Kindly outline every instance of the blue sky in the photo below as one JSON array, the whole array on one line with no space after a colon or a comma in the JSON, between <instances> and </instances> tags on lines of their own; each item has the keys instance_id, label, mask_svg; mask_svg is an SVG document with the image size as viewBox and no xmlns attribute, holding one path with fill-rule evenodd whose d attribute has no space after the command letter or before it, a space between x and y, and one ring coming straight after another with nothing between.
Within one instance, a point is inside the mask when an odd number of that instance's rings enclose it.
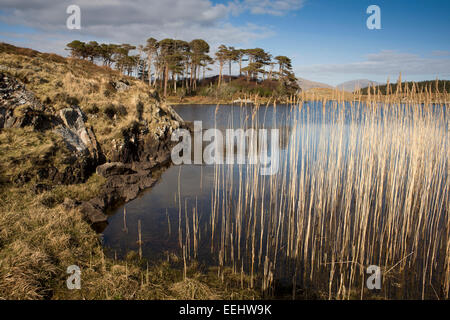
<instances>
[{"instance_id":1,"label":"blue sky","mask_svg":"<svg viewBox=\"0 0 450 320\"><path fill-rule=\"evenodd\" d=\"M239 47L262 47L274 55L286 55L292 58L296 75L310 80L325 82L334 85L345 81L362 78L383 82L389 77L395 80L401 71L405 80L442 79L450 79L450 0L416 1L390 0L339 0L230 0L168 0L102 1L97 3L87 0L54 2L49 0L42 0L31 3L27 0L0 0L0 40L44 51L50 51L65 54L64 44L74 39L130 43L135 44L144 43L146 38L153 36L157 38L174 37L189 40L196 38L204 38L210 42L213 49L222 43ZM64 9L70 4L79 4L82 14L82 30L67 30L65 23L67 16ZM381 8L381 30L370 30L366 27L367 7L374 4Z\"/></svg>"}]
</instances>

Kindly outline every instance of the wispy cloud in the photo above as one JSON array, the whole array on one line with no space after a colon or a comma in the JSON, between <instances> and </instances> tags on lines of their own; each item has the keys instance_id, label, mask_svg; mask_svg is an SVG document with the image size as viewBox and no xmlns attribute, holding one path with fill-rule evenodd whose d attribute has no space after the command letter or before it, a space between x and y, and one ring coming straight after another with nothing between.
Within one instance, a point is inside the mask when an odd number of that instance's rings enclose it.
<instances>
[{"instance_id":1,"label":"wispy cloud","mask_svg":"<svg viewBox=\"0 0 450 320\"><path fill-rule=\"evenodd\" d=\"M305 73L310 74L322 74L373 75L381 75L386 76L399 74L401 72L410 75L432 75L444 77L450 76L450 58L435 57L431 58L426 58L416 54L404 53L389 50L385 50L378 53L374 53L366 55L366 60L357 62L342 64L324 64L308 66L301 66L296 69L299 74Z\"/></svg>"},{"instance_id":2,"label":"wispy cloud","mask_svg":"<svg viewBox=\"0 0 450 320\"><path fill-rule=\"evenodd\" d=\"M208 0L115 0L105 1L79 0L75 3L81 7L81 30L67 30L66 25L67 15L66 8L75 1L69 0L58 1L50 0L31 1L27 0L0 0L0 21L15 26L26 26L38 32L33 35L21 34L21 38L16 38L17 42L24 39L30 41L27 45L40 50L49 49L55 44L53 50L61 54L63 50L55 45L75 39L91 39L121 43L128 43L135 44L142 43L150 36L161 39L168 37L190 40L197 38L203 38L208 41L214 46L219 43L236 44L248 43L254 40L269 37L274 34L270 27L244 23L238 26L230 23L228 18L243 2L214 3ZM3 32L3 38L14 39L14 32L7 33Z\"/></svg>"}]
</instances>

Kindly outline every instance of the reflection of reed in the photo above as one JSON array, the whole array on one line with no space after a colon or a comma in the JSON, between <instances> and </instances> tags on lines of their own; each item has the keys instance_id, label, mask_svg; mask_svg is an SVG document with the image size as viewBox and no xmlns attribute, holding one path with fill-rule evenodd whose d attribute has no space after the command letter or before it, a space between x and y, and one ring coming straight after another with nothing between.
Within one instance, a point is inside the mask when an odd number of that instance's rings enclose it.
<instances>
[{"instance_id":1,"label":"reflection of reed","mask_svg":"<svg viewBox=\"0 0 450 320\"><path fill-rule=\"evenodd\" d=\"M141 220L139 218L138 223L138 239L137 243L139 247L139 256L141 260L142 258L142 246L143 242L142 241L141 224Z\"/></svg>"},{"instance_id":2,"label":"reflection of reed","mask_svg":"<svg viewBox=\"0 0 450 320\"><path fill-rule=\"evenodd\" d=\"M170 238L171 235L171 224L168 212L168 209L166 209L166 213L168 228L168 234Z\"/></svg>"},{"instance_id":3,"label":"reflection of reed","mask_svg":"<svg viewBox=\"0 0 450 320\"><path fill-rule=\"evenodd\" d=\"M250 286L257 286L267 293L272 291L274 279L290 279L292 286L292 297L296 297L296 289L314 286L322 297L333 299L365 298L371 294L365 287L366 268L370 265L380 265L383 275L383 295L388 298L448 298L450 277L450 226L448 196L448 118L445 107L434 106L429 103L437 98L429 93L421 95L423 106L418 102L419 93L400 93L383 98L377 91L363 105L357 92L353 103L344 103L342 92L336 91L334 100L330 102L324 100L304 104L301 96L290 98L294 103L281 119L277 117L277 107L273 107L271 127L286 128L281 136L285 141L287 151L282 154L279 173L271 176L260 176L261 165L215 165L208 239L198 240L199 223L197 208L189 209L185 201L185 236L183 241L180 226L180 243L185 259L189 259L192 238L195 258L201 241L207 241L219 264L218 276L223 279L224 265L230 265L235 273L240 272L242 286L245 272L250 275ZM229 123L230 127L264 128L267 122L258 118L266 116L268 105L248 114L243 108L240 123ZM179 192L180 220L181 227L181 201ZM192 218L192 235L188 230ZM387 99L382 105L376 101Z\"/></svg>"},{"instance_id":4,"label":"reflection of reed","mask_svg":"<svg viewBox=\"0 0 450 320\"><path fill-rule=\"evenodd\" d=\"M128 233L128 230L126 220L126 206L124 206L123 215L123 227L122 231L125 233Z\"/></svg>"}]
</instances>

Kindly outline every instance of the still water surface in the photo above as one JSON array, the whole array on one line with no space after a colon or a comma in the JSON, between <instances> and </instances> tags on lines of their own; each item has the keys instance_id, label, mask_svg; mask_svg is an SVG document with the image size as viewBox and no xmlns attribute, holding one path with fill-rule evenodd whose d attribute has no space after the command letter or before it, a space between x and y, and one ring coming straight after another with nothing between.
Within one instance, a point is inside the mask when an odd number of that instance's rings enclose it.
<instances>
[{"instance_id":1,"label":"still water surface","mask_svg":"<svg viewBox=\"0 0 450 320\"><path fill-rule=\"evenodd\" d=\"M126 231L124 227L124 206L111 213L104 235L104 243L111 253L123 258L130 250L138 251L138 221L142 222L142 255L150 260L158 260L170 253L182 256L182 247L186 247L186 254L207 265L233 265L236 270L257 271L269 270L264 277L284 280L298 277L302 285L314 285L314 281L324 282L317 287L326 291L329 283L333 282L333 291L339 292L343 284L350 287L359 281L365 270L335 260L334 253L345 259L358 259L368 265L387 263L386 268L400 260L405 263L410 259L409 248L422 248L411 270L416 274L410 281L404 276L405 287L415 287L409 292L395 288L400 279L393 279L386 297L408 298L437 297L432 288L423 289L425 276L438 287L445 281L446 239L445 226L448 222L448 179L448 156L437 151L433 163L437 166L426 179L432 179L433 199L423 199L433 205L428 215L420 214L430 219L425 225L412 214L404 222L402 215L409 213L402 207L409 204L407 184L421 189L422 184L408 177L409 166L414 160L414 151L403 143L419 136L415 132L417 123L439 143L448 143L448 121L445 108L437 107L432 116L435 120L425 119L418 110L393 115L385 112L381 106L375 114L364 112L365 107L315 103L305 103L302 108L283 105L258 108L224 105L192 105L176 106L176 110L185 121L202 121L203 130L216 127L225 135L226 129L255 127L268 129L279 128L280 138L279 172L276 177L262 176L249 165L173 165L166 169L157 184L126 205ZM424 230L414 236L414 228L404 229L398 239L391 235L392 227L409 227L415 223ZM396 192L399 196L389 203L401 204L398 208L389 207L386 200ZM389 182L389 170L399 177ZM383 152L393 149L393 154L384 157ZM403 164L401 168L389 167L393 163ZM398 140L392 140L393 133L401 136ZM332 277L342 272L341 280ZM344 191L346 183L354 187ZM359 192L358 188L367 188L366 192ZM394 250L385 250L383 243ZM365 162L374 165L366 169ZM434 263L428 262L432 257L434 251ZM295 267L292 257L295 251ZM433 264L433 273L428 268Z\"/></svg>"}]
</instances>

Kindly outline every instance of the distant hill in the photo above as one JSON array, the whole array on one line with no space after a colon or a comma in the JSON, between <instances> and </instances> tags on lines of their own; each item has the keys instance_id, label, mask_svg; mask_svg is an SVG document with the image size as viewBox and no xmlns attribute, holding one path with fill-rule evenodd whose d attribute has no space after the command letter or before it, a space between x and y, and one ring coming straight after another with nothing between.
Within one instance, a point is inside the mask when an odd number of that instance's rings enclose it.
<instances>
[{"instance_id":1,"label":"distant hill","mask_svg":"<svg viewBox=\"0 0 450 320\"><path fill-rule=\"evenodd\" d=\"M349 101L353 100L353 94L349 92L344 92L342 95L342 92L337 92L335 88L311 88L313 89L305 90L304 92L306 101L307 100L315 100L317 99L321 100L325 99L330 100L334 100L339 96Z\"/></svg>"},{"instance_id":2,"label":"distant hill","mask_svg":"<svg viewBox=\"0 0 450 320\"><path fill-rule=\"evenodd\" d=\"M318 88L334 89L337 88L345 91L352 92L356 90L368 87L370 83L370 85L380 85L382 84L375 81L364 79L360 79L348 81L340 84L335 87L324 83L318 82L313 81L302 78L298 78L298 84L302 90L306 91L311 89Z\"/></svg>"},{"instance_id":3,"label":"distant hill","mask_svg":"<svg viewBox=\"0 0 450 320\"><path fill-rule=\"evenodd\" d=\"M369 86L370 85L374 86L373 85L377 86L382 84L375 81L374 81L366 79L356 79L358 80L353 80L342 83L338 85L337 86L338 89L350 92L352 92L356 90L365 88Z\"/></svg>"},{"instance_id":4,"label":"distant hill","mask_svg":"<svg viewBox=\"0 0 450 320\"><path fill-rule=\"evenodd\" d=\"M297 80L299 86L302 90L306 91L313 88L327 88L331 89L334 88L333 86L323 83L312 81L302 78L298 78L298 82Z\"/></svg>"}]
</instances>

